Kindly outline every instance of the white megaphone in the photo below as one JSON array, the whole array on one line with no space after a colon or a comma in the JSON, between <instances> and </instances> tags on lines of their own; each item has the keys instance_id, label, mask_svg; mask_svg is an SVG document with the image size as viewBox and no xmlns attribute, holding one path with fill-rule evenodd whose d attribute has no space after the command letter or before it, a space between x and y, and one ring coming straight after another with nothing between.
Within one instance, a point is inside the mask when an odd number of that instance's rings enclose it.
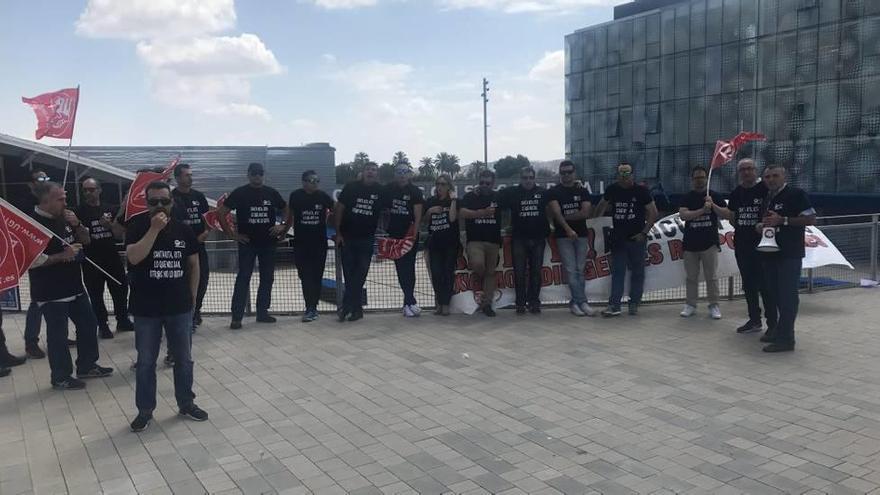
<instances>
[{"instance_id":1,"label":"white megaphone","mask_svg":"<svg viewBox=\"0 0 880 495\"><path fill-rule=\"evenodd\" d=\"M776 240L776 227L764 227L762 231L762 236L759 244L756 249L760 252L771 253L778 252L780 249Z\"/></svg>"}]
</instances>

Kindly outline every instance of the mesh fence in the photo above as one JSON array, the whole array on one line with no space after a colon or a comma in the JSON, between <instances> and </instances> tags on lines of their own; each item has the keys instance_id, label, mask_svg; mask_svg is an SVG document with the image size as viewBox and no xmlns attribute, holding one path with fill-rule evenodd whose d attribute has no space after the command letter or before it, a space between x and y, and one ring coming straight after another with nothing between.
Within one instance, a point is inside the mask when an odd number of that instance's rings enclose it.
<instances>
[{"instance_id":1,"label":"mesh fence","mask_svg":"<svg viewBox=\"0 0 880 495\"><path fill-rule=\"evenodd\" d=\"M876 280L880 255L878 251L878 225L876 217L866 216L858 222L842 223L853 219L822 219L820 229L853 266L852 270L844 266L832 265L803 271L801 284L804 291L843 288L857 286L863 278ZM204 314L228 314L237 272L237 248L231 240L208 243L211 273L203 308ZM293 247L281 246L277 251L271 310L278 314L291 314L303 312L305 308L300 282L293 260ZM403 294L398 283L394 262L374 256L365 286L367 296L365 309L375 311L400 310L403 304ZM332 247L328 248L323 287L319 311L334 311L336 307L336 283L341 274L337 274L337 253ZM417 252L415 296L421 306L428 309L434 306L434 296L424 251ZM681 287L645 292L643 299L646 303L683 300L686 296L683 281ZM722 298L735 298L743 295L740 276L719 280ZM248 314L254 306L260 277L255 269L251 280ZM28 278L24 277L21 288L21 306L26 307L29 302ZM113 308L108 292L104 292L107 308ZM705 296L705 284L701 284L700 291L701 297ZM548 305L568 303L561 301L547 301ZM605 299L590 301L603 304Z\"/></svg>"}]
</instances>

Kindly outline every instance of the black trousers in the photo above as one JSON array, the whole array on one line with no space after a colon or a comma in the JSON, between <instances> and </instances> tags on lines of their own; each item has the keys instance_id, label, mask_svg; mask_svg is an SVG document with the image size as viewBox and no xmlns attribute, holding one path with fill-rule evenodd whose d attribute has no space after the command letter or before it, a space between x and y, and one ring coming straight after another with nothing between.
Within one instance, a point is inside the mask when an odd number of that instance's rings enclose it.
<instances>
[{"instance_id":1,"label":"black trousers","mask_svg":"<svg viewBox=\"0 0 880 495\"><path fill-rule=\"evenodd\" d=\"M541 271L543 265L544 253L546 242L544 238L537 239L516 238L512 239L512 252L515 284L516 306L523 306L540 307Z\"/></svg>"},{"instance_id":2,"label":"black trousers","mask_svg":"<svg viewBox=\"0 0 880 495\"><path fill-rule=\"evenodd\" d=\"M769 320L771 316L777 321L775 328L771 328L768 333L775 343L786 345L795 345L795 331L794 327L799 307L799 285L802 266L802 258L785 258L778 254L764 255L763 264L767 278L769 300L765 310Z\"/></svg>"},{"instance_id":3,"label":"black trousers","mask_svg":"<svg viewBox=\"0 0 880 495\"><path fill-rule=\"evenodd\" d=\"M399 259L394 260L397 278L404 295L404 305L416 305L417 303L414 294L416 278L415 272L415 268L418 240L417 238L415 244L410 251Z\"/></svg>"},{"instance_id":4,"label":"black trousers","mask_svg":"<svg viewBox=\"0 0 880 495\"><path fill-rule=\"evenodd\" d=\"M460 247L459 245L451 246L431 247L428 252L431 280L435 295L435 303L438 305L449 305L453 294L455 274L455 269Z\"/></svg>"},{"instance_id":5,"label":"black trousers","mask_svg":"<svg viewBox=\"0 0 880 495\"><path fill-rule=\"evenodd\" d=\"M199 252L199 284L197 290L197 297L194 312L194 316L200 316L203 302L207 290L210 271L208 255L205 245L201 244Z\"/></svg>"},{"instance_id":6,"label":"black trousers","mask_svg":"<svg viewBox=\"0 0 880 495\"><path fill-rule=\"evenodd\" d=\"M322 281L326 263L327 246L326 242L307 245L309 244L296 245L294 249L294 259L301 283L306 309L316 309L319 301L322 287Z\"/></svg>"},{"instance_id":7,"label":"black trousers","mask_svg":"<svg viewBox=\"0 0 880 495\"><path fill-rule=\"evenodd\" d=\"M106 284L113 300L115 319L119 321L126 320L128 316L128 284L122 260L117 253L89 257L109 274L121 283L121 285L111 280L88 262L82 264L83 278L95 316L99 323L106 323L108 319L108 311L104 302L104 289Z\"/></svg>"},{"instance_id":8,"label":"black trousers","mask_svg":"<svg viewBox=\"0 0 880 495\"><path fill-rule=\"evenodd\" d=\"M750 249L736 249L735 255L742 282L743 289L747 303L749 320L755 322L761 322L762 312L759 297L763 302L768 328L774 328L777 323L776 315L766 310L769 306L769 297L764 269L760 253L755 248Z\"/></svg>"}]
</instances>

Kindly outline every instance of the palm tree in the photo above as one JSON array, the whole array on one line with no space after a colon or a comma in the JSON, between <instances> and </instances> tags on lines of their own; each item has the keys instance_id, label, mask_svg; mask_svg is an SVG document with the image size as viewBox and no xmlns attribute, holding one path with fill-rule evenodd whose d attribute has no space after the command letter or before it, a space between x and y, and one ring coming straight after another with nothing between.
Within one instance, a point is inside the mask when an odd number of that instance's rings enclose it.
<instances>
[{"instance_id":1,"label":"palm tree","mask_svg":"<svg viewBox=\"0 0 880 495\"><path fill-rule=\"evenodd\" d=\"M436 177L436 170L433 159L430 157L424 157L419 160L420 165L418 168L420 178L427 179L432 179Z\"/></svg>"},{"instance_id":2,"label":"palm tree","mask_svg":"<svg viewBox=\"0 0 880 495\"><path fill-rule=\"evenodd\" d=\"M455 155L444 152L440 152L435 159L435 165L442 173L446 173L453 177L461 170L459 158Z\"/></svg>"},{"instance_id":3,"label":"palm tree","mask_svg":"<svg viewBox=\"0 0 880 495\"><path fill-rule=\"evenodd\" d=\"M399 165L410 165L410 161L405 152L399 151L394 154L391 164L395 167Z\"/></svg>"}]
</instances>

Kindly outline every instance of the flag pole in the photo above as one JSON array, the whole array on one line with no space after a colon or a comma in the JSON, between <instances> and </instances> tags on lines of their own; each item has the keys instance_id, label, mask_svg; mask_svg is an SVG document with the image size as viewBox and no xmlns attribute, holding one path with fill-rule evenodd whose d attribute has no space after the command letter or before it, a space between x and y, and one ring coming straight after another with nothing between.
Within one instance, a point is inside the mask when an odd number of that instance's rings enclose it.
<instances>
[{"instance_id":1,"label":"flag pole","mask_svg":"<svg viewBox=\"0 0 880 495\"><path fill-rule=\"evenodd\" d=\"M78 108L78 104L80 93L80 85L77 85L77 94L76 103L74 107L73 116L73 120L71 128L71 135L69 139L64 175L62 185L62 189L66 189L66 184L68 176L68 172L69 168L73 134L75 127L76 117L76 113Z\"/></svg>"},{"instance_id":2,"label":"flag pole","mask_svg":"<svg viewBox=\"0 0 880 495\"><path fill-rule=\"evenodd\" d=\"M102 268L89 258L87 256L83 256L83 258L105 275L111 280L122 286L123 284L108 273ZM50 232L51 234L65 245L72 248L74 247L64 239L58 235L51 231Z\"/></svg>"}]
</instances>

